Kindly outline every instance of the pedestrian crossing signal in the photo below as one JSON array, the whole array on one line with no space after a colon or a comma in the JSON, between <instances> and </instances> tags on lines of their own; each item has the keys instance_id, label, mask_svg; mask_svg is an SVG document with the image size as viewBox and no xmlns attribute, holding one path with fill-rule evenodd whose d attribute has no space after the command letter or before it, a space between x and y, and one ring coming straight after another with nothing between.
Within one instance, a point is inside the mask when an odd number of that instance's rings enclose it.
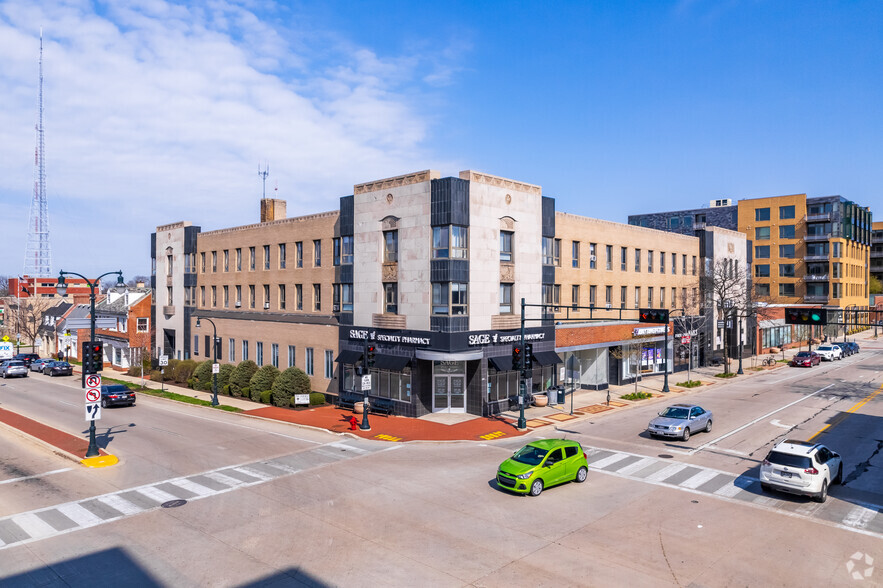
<instances>
[{"instance_id":1,"label":"pedestrian crossing signal","mask_svg":"<svg viewBox=\"0 0 883 588\"><path fill-rule=\"evenodd\" d=\"M785 309L785 323L797 325L827 325L827 310L816 308L810 308L794 307Z\"/></svg>"},{"instance_id":2,"label":"pedestrian crossing signal","mask_svg":"<svg viewBox=\"0 0 883 588\"><path fill-rule=\"evenodd\" d=\"M641 309L639 312L639 322L646 323L662 323L667 324L669 321L669 310L665 309Z\"/></svg>"}]
</instances>

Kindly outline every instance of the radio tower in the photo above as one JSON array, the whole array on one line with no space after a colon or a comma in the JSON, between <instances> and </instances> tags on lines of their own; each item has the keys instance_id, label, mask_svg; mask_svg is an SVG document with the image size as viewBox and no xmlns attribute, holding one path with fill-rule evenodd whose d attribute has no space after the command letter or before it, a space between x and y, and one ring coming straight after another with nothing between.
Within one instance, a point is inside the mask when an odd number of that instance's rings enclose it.
<instances>
[{"instance_id":1,"label":"radio tower","mask_svg":"<svg viewBox=\"0 0 883 588\"><path fill-rule=\"evenodd\" d=\"M34 193L32 198L28 229L27 246L24 263L24 273L31 277L51 277L51 253L49 240L48 205L46 190L44 149L43 108L43 79L42 64L43 44L41 28L40 35L39 85L36 132L35 165Z\"/></svg>"}]
</instances>

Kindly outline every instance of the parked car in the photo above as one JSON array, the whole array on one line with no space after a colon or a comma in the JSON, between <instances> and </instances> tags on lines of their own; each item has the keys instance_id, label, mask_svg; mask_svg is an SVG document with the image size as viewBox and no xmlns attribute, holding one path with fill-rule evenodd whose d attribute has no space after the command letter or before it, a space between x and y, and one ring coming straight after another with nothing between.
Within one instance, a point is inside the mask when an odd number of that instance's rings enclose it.
<instances>
[{"instance_id":1,"label":"parked car","mask_svg":"<svg viewBox=\"0 0 883 588\"><path fill-rule=\"evenodd\" d=\"M855 342L854 341L846 342L846 344L852 348L854 354L855 353L859 353L860 349L859 345Z\"/></svg>"},{"instance_id":2,"label":"parked car","mask_svg":"<svg viewBox=\"0 0 883 588\"><path fill-rule=\"evenodd\" d=\"M134 406L136 401L136 394L124 385L118 384L101 385L101 404L102 408L120 405Z\"/></svg>"},{"instance_id":3,"label":"parked car","mask_svg":"<svg viewBox=\"0 0 883 588\"><path fill-rule=\"evenodd\" d=\"M0 366L0 376L4 378L17 376L22 377L28 377L28 369L23 360L11 359L3 362Z\"/></svg>"},{"instance_id":4,"label":"parked car","mask_svg":"<svg viewBox=\"0 0 883 588\"><path fill-rule=\"evenodd\" d=\"M831 343L819 345L816 349L816 352L820 355L822 360L831 361L842 359L843 356L840 347Z\"/></svg>"},{"instance_id":5,"label":"parked car","mask_svg":"<svg viewBox=\"0 0 883 588\"><path fill-rule=\"evenodd\" d=\"M39 359L39 354L33 353L20 353L13 357L13 359L19 360L24 362L28 368L33 361Z\"/></svg>"},{"instance_id":6,"label":"parked car","mask_svg":"<svg viewBox=\"0 0 883 588\"><path fill-rule=\"evenodd\" d=\"M70 376L73 375L73 366L65 361L50 361L44 365L43 372L44 375L55 376L66 375Z\"/></svg>"},{"instance_id":7,"label":"parked car","mask_svg":"<svg viewBox=\"0 0 883 588\"><path fill-rule=\"evenodd\" d=\"M647 430L651 436L677 437L684 441L688 440L693 432L705 431L711 433L713 417L712 413L696 405L688 404L675 404L658 413L658 417L650 421Z\"/></svg>"},{"instance_id":8,"label":"parked car","mask_svg":"<svg viewBox=\"0 0 883 588\"><path fill-rule=\"evenodd\" d=\"M795 440L785 440L774 447L763 461L760 470L761 488L766 491L773 489L798 494L811 496L818 502L825 502L830 484L842 483L842 460L839 455L821 444Z\"/></svg>"},{"instance_id":9,"label":"parked car","mask_svg":"<svg viewBox=\"0 0 883 588\"><path fill-rule=\"evenodd\" d=\"M821 360L820 356L814 351L800 351L791 359L790 365L796 367L800 366L809 367L820 364Z\"/></svg>"},{"instance_id":10,"label":"parked car","mask_svg":"<svg viewBox=\"0 0 883 588\"><path fill-rule=\"evenodd\" d=\"M524 446L499 466L496 477L497 482L500 487L517 493L538 496L544 488L570 481L581 483L587 479L588 470L587 457L579 442L559 439L545 439L532 442Z\"/></svg>"},{"instance_id":11,"label":"parked car","mask_svg":"<svg viewBox=\"0 0 883 588\"><path fill-rule=\"evenodd\" d=\"M29 367L30 371L35 372L41 372L46 363L53 361L52 359L46 358L40 358L32 361Z\"/></svg>"},{"instance_id":12,"label":"parked car","mask_svg":"<svg viewBox=\"0 0 883 588\"><path fill-rule=\"evenodd\" d=\"M845 342L835 342L834 345L838 346L841 350L843 357L851 356L854 352L853 348Z\"/></svg>"}]
</instances>

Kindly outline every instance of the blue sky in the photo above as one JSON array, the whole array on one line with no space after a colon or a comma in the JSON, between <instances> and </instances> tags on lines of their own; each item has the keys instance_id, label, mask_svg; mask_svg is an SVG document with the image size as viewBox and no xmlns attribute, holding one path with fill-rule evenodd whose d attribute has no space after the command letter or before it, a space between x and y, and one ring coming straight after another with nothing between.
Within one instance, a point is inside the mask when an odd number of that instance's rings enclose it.
<instances>
[{"instance_id":1,"label":"blue sky","mask_svg":"<svg viewBox=\"0 0 883 588\"><path fill-rule=\"evenodd\" d=\"M289 216L329 210L358 183L432 167L449 176L469 168L540 185L561 211L624 222L629 214L703 206L716 197L746 198L805 192L811 196L838 194L875 209L880 201L883 85L883 4L876 2L452 2L442 3L329 1L320 3L116 1L112 2L0 0L0 199L4 206L0 227L8 245L0 249L0 274L21 273L32 185L39 28L44 29L46 155L53 268L95 274L122 268L127 276L149 272L149 234L160 224L187 219L207 230L256 222L261 188L257 164L269 162L268 192L288 201ZM82 235L91 233L107 244L105 255L82 255Z\"/></svg>"}]
</instances>

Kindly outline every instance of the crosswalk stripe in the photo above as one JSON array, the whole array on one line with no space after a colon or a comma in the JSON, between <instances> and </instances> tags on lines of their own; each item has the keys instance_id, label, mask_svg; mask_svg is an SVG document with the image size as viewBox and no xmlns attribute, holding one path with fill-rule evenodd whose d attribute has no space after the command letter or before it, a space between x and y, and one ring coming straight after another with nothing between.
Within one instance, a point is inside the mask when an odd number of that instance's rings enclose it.
<instances>
[{"instance_id":1,"label":"crosswalk stripe","mask_svg":"<svg viewBox=\"0 0 883 588\"><path fill-rule=\"evenodd\" d=\"M245 483L244 482L235 478L226 475L220 472L210 472L202 475L206 476L205 477L213 480L221 484L231 487L237 487Z\"/></svg>"},{"instance_id":2,"label":"crosswalk stripe","mask_svg":"<svg viewBox=\"0 0 883 588\"><path fill-rule=\"evenodd\" d=\"M591 467L597 469L601 469L609 465L611 465L628 457L628 455L619 453L620 454L614 454L591 464Z\"/></svg>"},{"instance_id":3,"label":"crosswalk stripe","mask_svg":"<svg viewBox=\"0 0 883 588\"><path fill-rule=\"evenodd\" d=\"M679 484L682 487L694 489L709 481L713 478L718 475L718 472L711 470L703 470L684 481Z\"/></svg>"},{"instance_id":4,"label":"crosswalk stripe","mask_svg":"<svg viewBox=\"0 0 883 588\"><path fill-rule=\"evenodd\" d=\"M10 519L24 531L33 538L38 538L48 536L56 533L56 530L50 525L35 515L30 513L15 516Z\"/></svg>"},{"instance_id":5,"label":"crosswalk stripe","mask_svg":"<svg viewBox=\"0 0 883 588\"><path fill-rule=\"evenodd\" d=\"M93 526L102 523L103 519L95 515L78 504L74 503L58 505L56 509L74 522L79 526L84 528Z\"/></svg>"},{"instance_id":6,"label":"crosswalk stripe","mask_svg":"<svg viewBox=\"0 0 883 588\"><path fill-rule=\"evenodd\" d=\"M726 485L714 492L715 495L727 497L733 497L742 492L743 488L737 485L735 481Z\"/></svg>"},{"instance_id":7,"label":"crosswalk stripe","mask_svg":"<svg viewBox=\"0 0 883 588\"><path fill-rule=\"evenodd\" d=\"M878 511L874 509L870 509L860 505L855 505L843 520L843 524L856 528L864 529L870 522L878 513Z\"/></svg>"},{"instance_id":8,"label":"crosswalk stripe","mask_svg":"<svg viewBox=\"0 0 883 588\"><path fill-rule=\"evenodd\" d=\"M655 458L645 457L638 461L618 469L612 470L616 473L621 475L628 476L633 474L656 462Z\"/></svg>"},{"instance_id":9,"label":"crosswalk stripe","mask_svg":"<svg viewBox=\"0 0 883 588\"><path fill-rule=\"evenodd\" d=\"M276 477L264 472L251 467L241 466L243 467L234 468L238 471L258 478L263 481L267 481Z\"/></svg>"},{"instance_id":10,"label":"crosswalk stripe","mask_svg":"<svg viewBox=\"0 0 883 588\"><path fill-rule=\"evenodd\" d=\"M661 482L689 466L686 465L688 464L674 463L644 478L646 481L653 482Z\"/></svg>"},{"instance_id":11,"label":"crosswalk stripe","mask_svg":"<svg viewBox=\"0 0 883 588\"><path fill-rule=\"evenodd\" d=\"M136 489L135 491L149 498L161 503L177 499L178 498L166 492L151 486Z\"/></svg>"},{"instance_id":12,"label":"crosswalk stripe","mask_svg":"<svg viewBox=\"0 0 883 588\"><path fill-rule=\"evenodd\" d=\"M130 515L142 512L143 509L115 494L103 496L98 498L98 500L119 511L125 515Z\"/></svg>"},{"instance_id":13,"label":"crosswalk stripe","mask_svg":"<svg viewBox=\"0 0 883 588\"><path fill-rule=\"evenodd\" d=\"M185 478L169 481L174 485L189 491L201 497L217 493L215 491L204 486L191 481Z\"/></svg>"}]
</instances>

